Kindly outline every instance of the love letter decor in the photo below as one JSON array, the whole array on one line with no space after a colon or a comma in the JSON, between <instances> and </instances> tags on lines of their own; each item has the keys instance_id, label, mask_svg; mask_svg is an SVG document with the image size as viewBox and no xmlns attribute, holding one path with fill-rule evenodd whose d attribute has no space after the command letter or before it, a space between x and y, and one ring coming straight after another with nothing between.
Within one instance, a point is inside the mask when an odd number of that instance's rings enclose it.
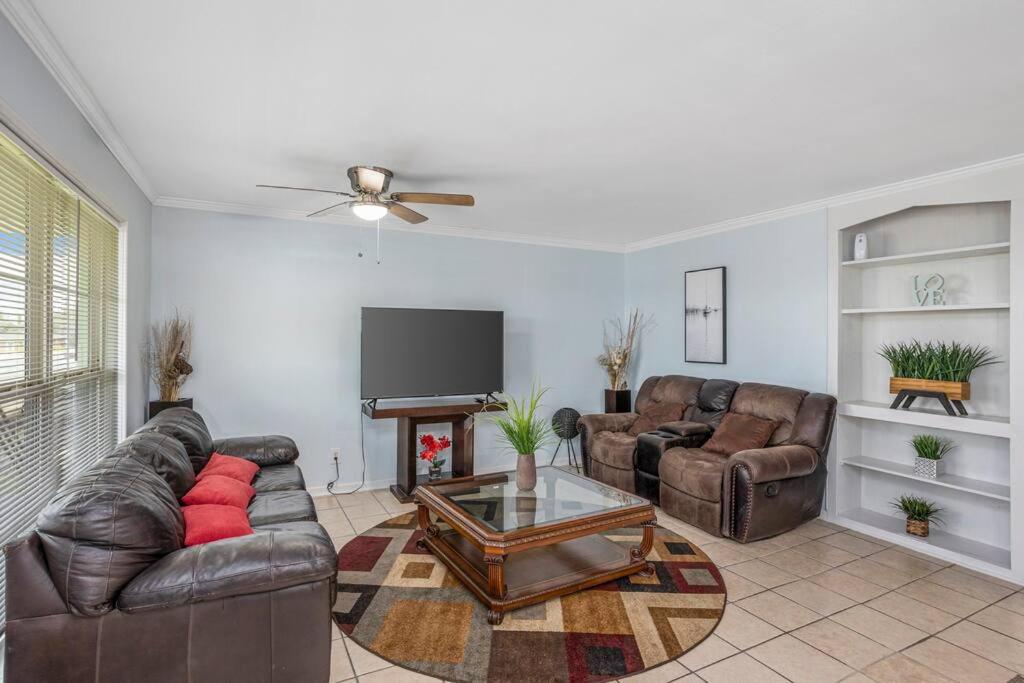
<instances>
[{"instance_id":1,"label":"love letter decor","mask_svg":"<svg viewBox=\"0 0 1024 683\"><path fill-rule=\"evenodd\" d=\"M945 293L944 288L945 281L943 276L937 273L934 273L924 276L923 283L921 275L914 275L912 285L912 292L916 303L920 306L940 306L946 303L944 297Z\"/></svg>"}]
</instances>

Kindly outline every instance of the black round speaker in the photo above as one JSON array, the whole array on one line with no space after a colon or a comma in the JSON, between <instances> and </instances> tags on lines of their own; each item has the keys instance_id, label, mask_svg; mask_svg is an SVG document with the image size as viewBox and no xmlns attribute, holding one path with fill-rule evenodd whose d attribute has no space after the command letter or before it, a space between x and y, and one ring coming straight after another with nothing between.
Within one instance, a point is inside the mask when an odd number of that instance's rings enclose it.
<instances>
[{"instance_id":1,"label":"black round speaker","mask_svg":"<svg viewBox=\"0 0 1024 683\"><path fill-rule=\"evenodd\" d=\"M570 440L579 435L577 424L581 414L573 408L565 407L555 412L552 418L552 427L555 435L562 439Z\"/></svg>"}]
</instances>

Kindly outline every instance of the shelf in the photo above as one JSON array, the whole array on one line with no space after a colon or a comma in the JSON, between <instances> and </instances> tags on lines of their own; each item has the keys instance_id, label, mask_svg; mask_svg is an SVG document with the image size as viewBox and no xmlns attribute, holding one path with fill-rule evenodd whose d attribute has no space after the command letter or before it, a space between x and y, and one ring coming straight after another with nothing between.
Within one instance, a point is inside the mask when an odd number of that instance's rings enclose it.
<instances>
[{"instance_id":1,"label":"shelf","mask_svg":"<svg viewBox=\"0 0 1024 683\"><path fill-rule=\"evenodd\" d=\"M941 411L917 408L911 409L891 409L887 403L864 401L841 402L838 409L840 415L858 418L897 423L1004 438L1009 438L1011 432L1009 419L1005 417L973 414L966 416L950 416Z\"/></svg>"},{"instance_id":2,"label":"shelf","mask_svg":"<svg viewBox=\"0 0 1024 683\"><path fill-rule=\"evenodd\" d=\"M1002 570L1003 576L1010 567L1010 554L1009 550L945 532L932 525L928 538L919 538L906 533L904 518L880 513L863 508L855 508L837 516L836 520L841 524L845 523L857 530L895 542L910 549L965 564L960 556L973 559L982 563Z\"/></svg>"},{"instance_id":3,"label":"shelf","mask_svg":"<svg viewBox=\"0 0 1024 683\"><path fill-rule=\"evenodd\" d=\"M913 466L865 456L850 457L843 461L844 465L883 473L895 476L914 480L927 484L966 492L985 497L1008 502L1010 498L1010 486L949 474L940 475L937 479L926 478L915 475Z\"/></svg>"},{"instance_id":4,"label":"shelf","mask_svg":"<svg viewBox=\"0 0 1024 683\"><path fill-rule=\"evenodd\" d=\"M963 311L1006 310L1010 308L1010 303L988 303L986 304L962 304L934 306L935 305L898 307L868 308L852 308L842 309L842 314L847 315L881 314L898 313L930 313Z\"/></svg>"},{"instance_id":5,"label":"shelf","mask_svg":"<svg viewBox=\"0 0 1024 683\"><path fill-rule=\"evenodd\" d=\"M994 243L964 247L920 252L864 259L859 261L842 261L842 267L863 267L882 266L965 257L983 256L1008 253L1010 249L1010 242L1000 242Z\"/></svg>"}]
</instances>

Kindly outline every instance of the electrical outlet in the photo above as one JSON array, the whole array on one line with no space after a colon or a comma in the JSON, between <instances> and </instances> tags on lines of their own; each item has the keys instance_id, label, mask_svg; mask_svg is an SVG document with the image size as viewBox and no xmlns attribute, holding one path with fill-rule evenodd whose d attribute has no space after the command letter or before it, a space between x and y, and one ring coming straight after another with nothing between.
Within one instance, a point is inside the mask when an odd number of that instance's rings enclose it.
<instances>
[{"instance_id":1,"label":"electrical outlet","mask_svg":"<svg viewBox=\"0 0 1024 683\"><path fill-rule=\"evenodd\" d=\"M332 448L331 451L332 460L339 461L341 456L341 448Z\"/></svg>"}]
</instances>

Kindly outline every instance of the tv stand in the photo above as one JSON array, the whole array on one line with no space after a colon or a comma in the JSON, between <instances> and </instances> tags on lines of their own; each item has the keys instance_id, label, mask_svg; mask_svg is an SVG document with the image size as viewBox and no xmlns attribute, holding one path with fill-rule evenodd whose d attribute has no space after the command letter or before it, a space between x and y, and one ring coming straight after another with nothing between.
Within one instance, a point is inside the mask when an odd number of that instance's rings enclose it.
<instances>
[{"instance_id":1,"label":"tv stand","mask_svg":"<svg viewBox=\"0 0 1024 683\"><path fill-rule=\"evenodd\" d=\"M477 403L486 404L499 404L500 402L498 398L492 392L488 392L483 398L478 398L474 399Z\"/></svg>"},{"instance_id":2,"label":"tv stand","mask_svg":"<svg viewBox=\"0 0 1024 683\"><path fill-rule=\"evenodd\" d=\"M426 475L416 477L417 447L417 426L427 424L452 424L451 478L474 476L474 417L479 412L497 412L506 408L506 404L498 401L488 403L478 399L472 403L462 399L447 401L433 399L430 403L410 400L397 400L381 405L374 399L362 403L362 412L371 419L397 419L396 484L390 487L391 493L402 503L411 502L413 491L417 485L428 480Z\"/></svg>"}]
</instances>

